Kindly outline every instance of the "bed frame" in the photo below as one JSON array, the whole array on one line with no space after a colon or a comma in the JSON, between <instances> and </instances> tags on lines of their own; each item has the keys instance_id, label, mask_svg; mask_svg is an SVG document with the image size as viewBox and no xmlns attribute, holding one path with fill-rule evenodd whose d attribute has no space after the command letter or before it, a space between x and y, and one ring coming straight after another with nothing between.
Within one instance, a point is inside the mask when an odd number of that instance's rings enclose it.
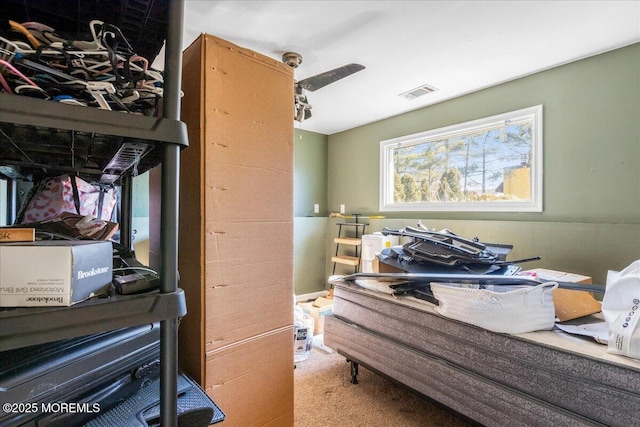
<instances>
[{"instance_id":1,"label":"bed frame","mask_svg":"<svg viewBox=\"0 0 640 427\"><path fill-rule=\"evenodd\" d=\"M590 426L627 426L640 425L640 361L607 353L607 347L587 338L573 336L560 331L540 331L516 335L496 333L444 317L436 313L432 304L409 297L397 298L385 293L362 288L354 284L334 284L334 314L325 319L324 344L351 361L352 382L357 384L358 364L392 379L481 425Z\"/></svg>"}]
</instances>

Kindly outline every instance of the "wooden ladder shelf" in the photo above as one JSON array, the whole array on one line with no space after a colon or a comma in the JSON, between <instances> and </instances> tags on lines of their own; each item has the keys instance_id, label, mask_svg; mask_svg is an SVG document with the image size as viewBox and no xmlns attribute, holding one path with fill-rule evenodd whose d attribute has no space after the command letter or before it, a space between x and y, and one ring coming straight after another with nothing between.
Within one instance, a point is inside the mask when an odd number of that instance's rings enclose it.
<instances>
[{"instance_id":1,"label":"wooden ladder shelf","mask_svg":"<svg viewBox=\"0 0 640 427\"><path fill-rule=\"evenodd\" d=\"M355 267L355 272L359 272L361 257L360 248L362 244L362 235L364 235L367 224L356 222L347 222L343 223L338 223L338 236L333 239L336 244L336 248L335 255L330 259L333 263L333 274L335 274L337 264L341 264ZM340 254L341 245L351 247L353 252L349 254ZM346 234L348 228L352 228L351 236Z\"/></svg>"}]
</instances>

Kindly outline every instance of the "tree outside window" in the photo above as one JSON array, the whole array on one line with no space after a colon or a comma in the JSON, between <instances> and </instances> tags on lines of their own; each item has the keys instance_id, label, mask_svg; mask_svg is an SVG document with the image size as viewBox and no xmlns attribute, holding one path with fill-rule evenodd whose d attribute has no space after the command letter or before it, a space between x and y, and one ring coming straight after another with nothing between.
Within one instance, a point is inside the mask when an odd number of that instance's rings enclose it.
<instances>
[{"instance_id":1,"label":"tree outside window","mask_svg":"<svg viewBox=\"0 0 640 427\"><path fill-rule=\"evenodd\" d=\"M381 142L381 211L464 210L487 211L541 211L542 145L542 106L530 108L418 134Z\"/></svg>"}]
</instances>

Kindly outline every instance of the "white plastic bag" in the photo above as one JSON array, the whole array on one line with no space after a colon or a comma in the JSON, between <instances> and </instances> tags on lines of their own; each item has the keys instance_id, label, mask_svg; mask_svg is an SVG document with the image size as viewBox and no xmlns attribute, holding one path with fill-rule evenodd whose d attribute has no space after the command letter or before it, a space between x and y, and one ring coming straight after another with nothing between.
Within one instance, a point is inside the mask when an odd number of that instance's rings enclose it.
<instances>
[{"instance_id":1,"label":"white plastic bag","mask_svg":"<svg viewBox=\"0 0 640 427\"><path fill-rule=\"evenodd\" d=\"M637 260L620 272L609 271L602 306L602 312L609 330L608 353L618 354L634 358L640 358L640 325L639 321L640 313L640 260Z\"/></svg>"},{"instance_id":2,"label":"white plastic bag","mask_svg":"<svg viewBox=\"0 0 640 427\"><path fill-rule=\"evenodd\" d=\"M477 285L431 283L431 289L439 304L435 310L446 317L469 323L496 332L515 334L540 330L549 330L553 328L555 319L555 309L551 292L559 286L556 282L548 282L535 286L526 286L492 285L482 289Z\"/></svg>"},{"instance_id":3,"label":"white plastic bag","mask_svg":"<svg viewBox=\"0 0 640 427\"><path fill-rule=\"evenodd\" d=\"M294 309L294 362L298 362L306 360L310 355L313 341L314 321L313 317L303 311L301 307L295 304Z\"/></svg>"}]
</instances>

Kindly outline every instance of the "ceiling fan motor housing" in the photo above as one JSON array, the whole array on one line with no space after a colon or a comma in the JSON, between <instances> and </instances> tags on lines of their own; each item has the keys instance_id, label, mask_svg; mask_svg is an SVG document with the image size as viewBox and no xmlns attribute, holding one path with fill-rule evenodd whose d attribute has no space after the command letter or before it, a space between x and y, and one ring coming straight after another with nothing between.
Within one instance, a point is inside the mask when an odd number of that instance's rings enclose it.
<instances>
[{"instance_id":1,"label":"ceiling fan motor housing","mask_svg":"<svg viewBox=\"0 0 640 427\"><path fill-rule=\"evenodd\" d=\"M297 68L302 62L302 57L300 54L293 52L287 52L282 55L282 61L293 68Z\"/></svg>"}]
</instances>

